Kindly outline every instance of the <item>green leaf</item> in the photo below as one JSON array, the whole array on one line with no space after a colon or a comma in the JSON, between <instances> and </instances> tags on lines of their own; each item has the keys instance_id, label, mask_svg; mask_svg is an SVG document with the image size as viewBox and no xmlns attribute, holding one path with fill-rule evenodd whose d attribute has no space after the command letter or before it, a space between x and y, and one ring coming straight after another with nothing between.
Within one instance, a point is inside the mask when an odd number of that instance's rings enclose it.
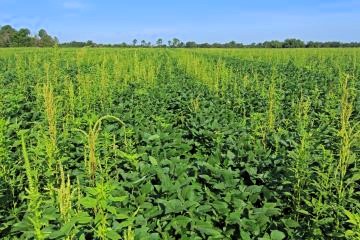
<instances>
[{"instance_id":1,"label":"green leaf","mask_svg":"<svg viewBox=\"0 0 360 240\"><path fill-rule=\"evenodd\" d=\"M152 141L160 138L161 137L157 134L153 135L152 135L147 139L150 141Z\"/></svg>"},{"instance_id":2,"label":"green leaf","mask_svg":"<svg viewBox=\"0 0 360 240\"><path fill-rule=\"evenodd\" d=\"M147 182L149 183L147 183L141 187L141 193L144 194L148 194L152 192L153 191L153 187L151 183Z\"/></svg>"},{"instance_id":3,"label":"green leaf","mask_svg":"<svg viewBox=\"0 0 360 240\"><path fill-rule=\"evenodd\" d=\"M116 215L117 213L117 209L113 206L106 206L106 210L112 214Z\"/></svg>"},{"instance_id":4,"label":"green leaf","mask_svg":"<svg viewBox=\"0 0 360 240\"><path fill-rule=\"evenodd\" d=\"M81 199L79 200L81 201L79 201L81 205L82 205L86 208L95 208L97 205L97 200L93 198L89 197L85 197Z\"/></svg>"},{"instance_id":5,"label":"green leaf","mask_svg":"<svg viewBox=\"0 0 360 240\"><path fill-rule=\"evenodd\" d=\"M214 201L211 205L220 213L224 213L225 211L225 213L229 211L228 208L228 206L226 202L220 201Z\"/></svg>"},{"instance_id":6,"label":"green leaf","mask_svg":"<svg viewBox=\"0 0 360 240\"><path fill-rule=\"evenodd\" d=\"M122 239L121 235L120 235L115 231L110 228L108 228L106 233L107 239L116 240Z\"/></svg>"},{"instance_id":7,"label":"green leaf","mask_svg":"<svg viewBox=\"0 0 360 240\"><path fill-rule=\"evenodd\" d=\"M296 228L300 226L298 222L290 218L286 219L282 219L282 221L287 228Z\"/></svg>"},{"instance_id":8,"label":"green leaf","mask_svg":"<svg viewBox=\"0 0 360 240\"><path fill-rule=\"evenodd\" d=\"M224 182L221 182L214 184L214 188L220 190L224 190L225 189L225 185Z\"/></svg>"},{"instance_id":9,"label":"green leaf","mask_svg":"<svg viewBox=\"0 0 360 240\"><path fill-rule=\"evenodd\" d=\"M227 158L230 158L228 159L233 160L235 157L235 155L232 151L228 150L227 153Z\"/></svg>"},{"instance_id":10,"label":"green leaf","mask_svg":"<svg viewBox=\"0 0 360 240\"><path fill-rule=\"evenodd\" d=\"M214 227L210 222L206 222L198 221L197 223L196 221L195 227L198 231L204 234L215 237L220 237L222 236L221 232Z\"/></svg>"},{"instance_id":11,"label":"green leaf","mask_svg":"<svg viewBox=\"0 0 360 240\"><path fill-rule=\"evenodd\" d=\"M308 211L301 209L299 209L296 211L305 215L311 215Z\"/></svg>"},{"instance_id":12,"label":"green leaf","mask_svg":"<svg viewBox=\"0 0 360 240\"><path fill-rule=\"evenodd\" d=\"M196 209L197 212L202 213L206 213L211 211L212 209L213 208L209 205L205 204L201 205Z\"/></svg>"},{"instance_id":13,"label":"green leaf","mask_svg":"<svg viewBox=\"0 0 360 240\"><path fill-rule=\"evenodd\" d=\"M235 223L240 223L241 216L242 212L238 211L234 211L236 212L233 212L229 214L227 219L230 223L234 224Z\"/></svg>"},{"instance_id":14,"label":"green leaf","mask_svg":"<svg viewBox=\"0 0 360 240\"><path fill-rule=\"evenodd\" d=\"M334 218L330 217L328 218L324 218L317 221L318 224L321 225L328 225L329 223L333 223L334 222Z\"/></svg>"},{"instance_id":15,"label":"green leaf","mask_svg":"<svg viewBox=\"0 0 360 240\"><path fill-rule=\"evenodd\" d=\"M163 213L163 211L154 206L154 207L151 208L145 211L144 212L145 217L149 218L153 218Z\"/></svg>"},{"instance_id":16,"label":"green leaf","mask_svg":"<svg viewBox=\"0 0 360 240\"><path fill-rule=\"evenodd\" d=\"M178 199L173 199L171 200L170 200L166 202L164 202L164 203L166 210L165 212L166 214L171 213L177 213L182 211L183 210L183 206L181 201Z\"/></svg>"},{"instance_id":17,"label":"green leaf","mask_svg":"<svg viewBox=\"0 0 360 240\"><path fill-rule=\"evenodd\" d=\"M70 232L75 225L75 219L72 219L61 227L60 230L54 232L48 237L51 239L61 238L69 235Z\"/></svg>"},{"instance_id":18,"label":"green leaf","mask_svg":"<svg viewBox=\"0 0 360 240\"><path fill-rule=\"evenodd\" d=\"M149 160L150 162L153 166L157 166L158 165L158 161L154 158L155 157L149 156Z\"/></svg>"},{"instance_id":19,"label":"green leaf","mask_svg":"<svg viewBox=\"0 0 360 240\"><path fill-rule=\"evenodd\" d=\"M247 232L243 230L241 230L240 235L242 240L251 240L250 234Z\"/></svg>"},{"instance_id":20,"label":"green leaf","mask_svg":"<svg viewBox=\"0 0 360 240\"><path fill-rule=\"evenodd\" d=\"M115 218L121 220L122 219L126 219L130 217L126 214L122 214L120 213L119 215L119 213L115 215Z\"/></svg>"},{"instance_id":21,"label":"green leaf","mask_svg":"<svg viewBox=\"0 0 360 240\"><path fill-rule=\"evenodd\" d=\"M76 221L80 224L89 224L92 220L92 216L91 218L87 212L80 212L77 214Z\"/></svg>"},{"instance_id":22,"label":"green leaf","mask_svg":"<svg viewBox=\"0 0 360 240\"><path fill-rule=\"evenodd\" d=\"M178 216L172 220L172 224L175 225L185 227L190 221L191 223L191 218L184 216Z\"/></svg>"},{"instance_id":23,"label":"green leaf","mask_svg":"<svg viewBox=\"0 0 360 240\"><path fill-rule=\"evenodd\" d=\"M127 196L123 196L117 197L110 196L109 199L110 201L115 202L122 202L126 200L127 198Z\"/></svg>"},{"instance_id":24,"label":"green leaf","mask_svg":"<svg viewBox=\"0 0 360 240\"><path fill-rule=\"evenodd\" d=\"M281 240L285 238L287 236L282 232L277 230L273 230L272 232L271 230L271 234L270 237L271 235L271 240Z\"/></svg>"},{"instance_id":25,"label":"green leaf","mask_svg":"<svg viewBox=\"0 0 360 240\"><path fill-rule=\"evenodd\" d=\"M114 221L114 224L113 229L118 230L120 230L129 226L132 226L135 219L133 218L132 218L127 219L129 220L123 221L120 223L119 223L116 221Z\"/></svg>"},{"instance_id":26,"label":"green leaf","mask_svg":"<svg viewBox=\"0 0 360 240\"><path fill-rule=\"evenodd\" d=\"M346 230L345 232L345 236L349 238L353 237L353 235L354 237L356 233L354 231L350 230Z\"/></svg>"},{"instance_id":27,"label":"green leaf","mask_svg":"<svg viewBox=\"0 0 360 240\"><path fill-rule=\"evenodd\" d=\"M43 217L48 221L55 220L59 218L58 214L57 213L57 208L56 208L52 206L53 207L46 208L43 213Z\"/></svg>"},{"instance_id":28,"label":"green leaf","mask_svg":"<svg viewBox=\"0 0 360 240\"><path fill-rule=\"evenodd\" d=\"M360 179L360 172L356 172L358 173L354 173L352 177L350 179L351 184L353 182L359 181Z\"/></svg>"},{"instance_id":29,"label":"green leaf","mask_svg":"<svg viewBox=\"0 0 360 240\"><path fill-rule=\"evenodd\" d=\"M242 218L240 221L240 226L246 230L250 231L252 233L258 233L259 231L259 226L257 225L257 221L250 219Z\"/></svg>"},{"instance_id":30,"label":"green leaf","mask_svg":"<svg viewBox=\"0 0 360 240\"><path fill-rule=\"evenodd\" d=\"M28 230L33 228L33 226L29 220L25 219L23 221L16 223L12 226L12 230L16 232L23 232L28 231Z\"/></svg>"}]
</instances>

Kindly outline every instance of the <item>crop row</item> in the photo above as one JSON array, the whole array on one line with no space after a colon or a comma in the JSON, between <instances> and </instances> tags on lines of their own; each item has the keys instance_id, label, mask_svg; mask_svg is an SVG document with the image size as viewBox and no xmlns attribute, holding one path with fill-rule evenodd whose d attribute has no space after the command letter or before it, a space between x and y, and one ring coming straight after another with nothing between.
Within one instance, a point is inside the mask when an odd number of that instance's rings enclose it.
<instances>
[{"instance_id":1,"label":"crop row","mask_svg":"<svg viewBox=\"0 0 360 240\"><path fill-rule=\"evenodd\" d=\"M360 236L359 155L359 128L360 114L358 50L265 50L248 50L114 49L55 49L0 50L0 213L0 238L7 239L242 239L356 239Z\"/></svg>"}]
</instances>

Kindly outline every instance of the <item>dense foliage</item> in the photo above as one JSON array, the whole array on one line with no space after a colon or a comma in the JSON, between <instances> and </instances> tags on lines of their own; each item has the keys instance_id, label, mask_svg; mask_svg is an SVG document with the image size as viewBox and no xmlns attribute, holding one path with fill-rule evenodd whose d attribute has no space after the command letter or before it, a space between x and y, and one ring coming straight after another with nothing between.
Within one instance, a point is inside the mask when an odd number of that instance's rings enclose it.
<instances>
[{"instance_id":1,"label":"dense foliage","mask_svg":"<svg viewBox=\"0 0 360 240\"><path fill-rule=\"evenodd\" d=\"M355 49L299 50L254 50L108 49L0 49L0 239L261 239L265 240L300 239L360 239L360 195L359 148L360 144L359 51Z\"/></svg>"},{"instance_id":2,"label":"dense foliage","mask_svg":"<svg viewBox=\"0 0 360 240\"><path fill-rule=\"evenodd\" d=\"M61 47L68 47L72 48L85 47L111 47L120 48L139 47L144 48L148 47L171 48L351 48L360 47L360 42L351 42L347 43L335 41L325 42L315 42L313 41L305 42L301 40L292 38L281 41L274 40L261 43L244 44L233 41L226 43L197 43L193 41L183 42L177 38L167 41L167 45L160 37L153 45L150 41L142 40L139 43L137 39L135 39L130 44L125 42L118 44L104 44L96 43L91 40L85 42L79 41L73 41L60 43L56 37L52 37L43 29L40 30L37 35L31 36L30 30L26 28L22 28L18 30L15 29L9 25L6 25L0 28L0 48L9 47L51 47L57 45Z\"/></svg>"},{"instance_id":3,"label":"dense foliage","mask_svg":"<svg viewBox=\"0 0 360 240\"><path fill-rule=\"evenodd\" d=\"M130 44L124 42L119 44L102 44L96 43L92 41L82 42L76 41L61 43L60 46L63 47L118 47L122 48L137 47L155 47L164 48L168 47L173 48L351 48L360 47L360 42L351 42L347 43L336 41L321 42L313 41L305 42L301 40L297 39L286 39L283 41L274 40L272 41L267 41L260 43L243 44L235 41L231 41L226 43L197 43L193 41L183 42L176 38L168 41L165 45L160 37L154 45L150 42L143 40L138 45L138 40L134 39L132 43Z\"/></svg>"},{"instance_id":4,"label":"dense foliage","mask_svg":"<svg viewBox=\"0 0 360 240\"><path fill-rule=\"evenodd\" d=\"M33 46L42 47L51 47L58 43L57 37L52 37L43 29L39 30L38 34L32 37L30 30L26 28L22 28L18 30L15 29L9 25L6 25L0 28L0 48L9 47L35 47Z\"/></svg>"}]
</instances>

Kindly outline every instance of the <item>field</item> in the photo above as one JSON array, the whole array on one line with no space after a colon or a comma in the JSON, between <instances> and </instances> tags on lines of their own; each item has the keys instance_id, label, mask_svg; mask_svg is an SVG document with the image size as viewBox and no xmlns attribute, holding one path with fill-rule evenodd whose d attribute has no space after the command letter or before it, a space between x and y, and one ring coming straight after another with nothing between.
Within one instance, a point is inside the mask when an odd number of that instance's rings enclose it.
<instances>
[{"instance_id":1,"label":"field","mask_svg":"<svg viewBox=\"0 0 360 240\"><path fill-rule=\"evenodd\" d=\"M256 239L271 240L294 239L360 239L360 92L360 50L356 49L232 49L105 49L20 48L16 49L0 49L0 239L9 239Z\"/></svg>"}]
</instances>

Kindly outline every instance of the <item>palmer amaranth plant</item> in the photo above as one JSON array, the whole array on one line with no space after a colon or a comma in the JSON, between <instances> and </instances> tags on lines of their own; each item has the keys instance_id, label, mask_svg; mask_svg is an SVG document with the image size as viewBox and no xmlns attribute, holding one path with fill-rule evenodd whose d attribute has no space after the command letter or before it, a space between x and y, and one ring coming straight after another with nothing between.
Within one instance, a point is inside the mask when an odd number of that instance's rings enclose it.
<instances>
[{"instance_id":1,"label":"palmer amaranth plant","mask_svg":"<svg viewBox=\"0 0 360 240\"><path fill-rule=\"evenodd\" d=\"M360 120L360 51L356 49L191 49L90 49L34 49L23 51L16 49L0 49L0 239L264 239L274 240L291 239L360 239L360 172L359 168Z\"/></svg>"}]
</instances>

